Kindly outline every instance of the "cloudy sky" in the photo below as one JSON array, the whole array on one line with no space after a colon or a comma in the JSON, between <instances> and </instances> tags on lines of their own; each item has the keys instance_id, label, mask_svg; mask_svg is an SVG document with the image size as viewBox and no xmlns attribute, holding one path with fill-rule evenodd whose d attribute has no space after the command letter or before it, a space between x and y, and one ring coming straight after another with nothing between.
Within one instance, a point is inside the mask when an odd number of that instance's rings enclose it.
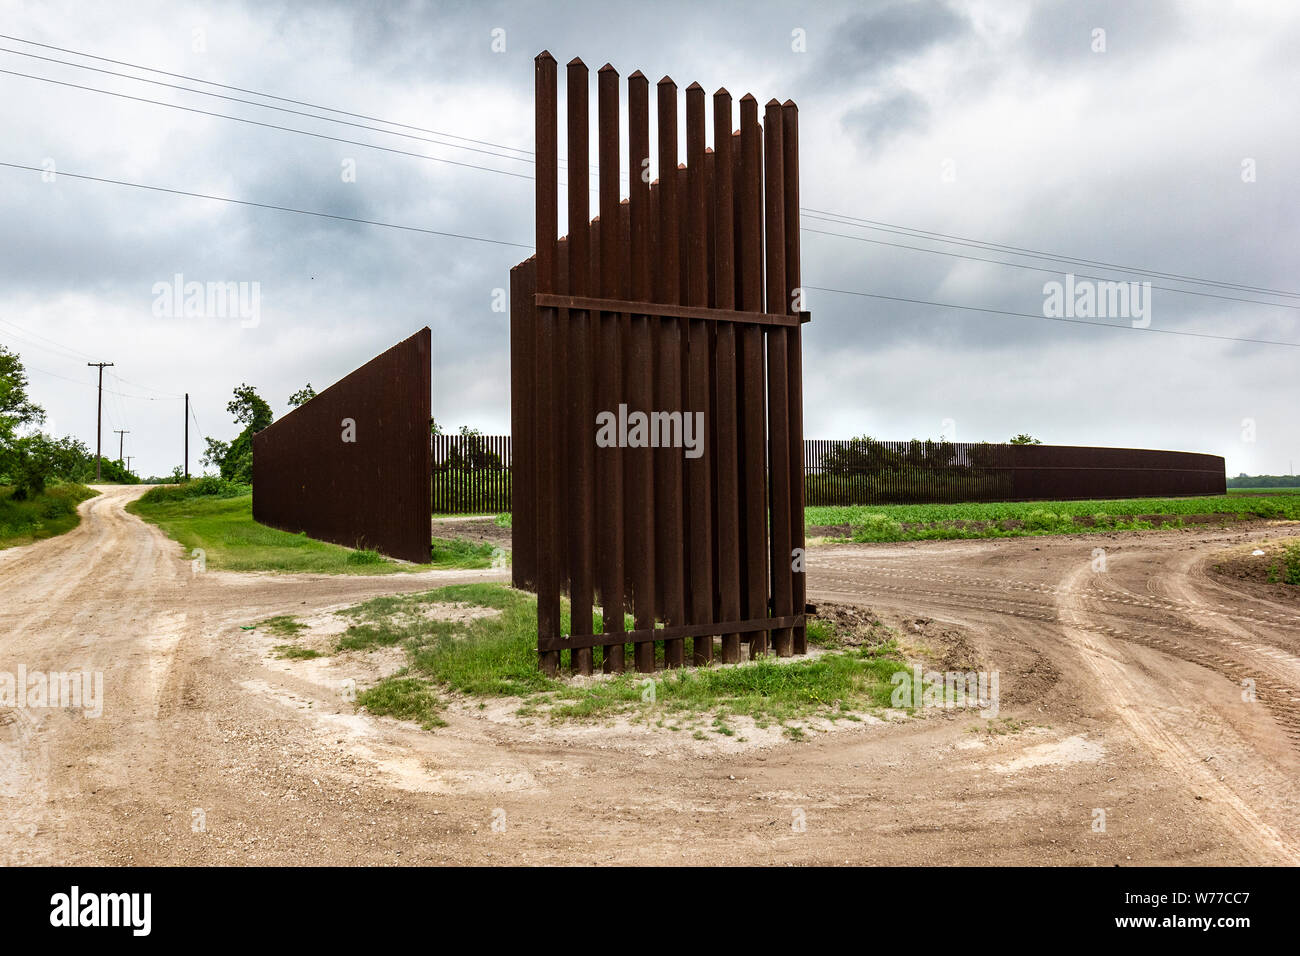
<instances>
[{"instance_id":1,"label":"cloudy sky","mask_svg":"<svg viewBox=\"0 0 1300 956\"><path fill-rule=\"evenodd\" d=\"M427 323L434 331L434 412L440 423L502 433L509 426L508 316L491 308L526 248L309 216L74 178L78 174L531 246L532 57L540 50L633 72L800 104L804 283L814 322L805 328L806 436L1002 440L1026 430L1048 442L1186 449L1225 455L1229 473L1285 473L1300 456L1300 348L1172 333L1299 343L1300 127L1295 121L1300 7L1279 2L974 2L930 0L841 3L366 3L0 2L0 164L0 182L0 342L21 353L52 430L95 441L94 361L112 361L105 398L106 451L122 428L137 472L164 474L180 461L185 390L205 435L230 439L237 429L224 410L232 388L248 381L282 414L289 395L308 380L319 389ZM1044 285L1066 273L1154 283L1148 329L1115 315L1109 328L1044 320ZM180 274L186 281L257 283L258 317L158 315L156 287ZM163 82L284 108L277 110L158 85ZM374 130L303 116L325 107L360 115L328 114ZM191 435L192 468L203 443Z\"/></svg>"}]
</instances>

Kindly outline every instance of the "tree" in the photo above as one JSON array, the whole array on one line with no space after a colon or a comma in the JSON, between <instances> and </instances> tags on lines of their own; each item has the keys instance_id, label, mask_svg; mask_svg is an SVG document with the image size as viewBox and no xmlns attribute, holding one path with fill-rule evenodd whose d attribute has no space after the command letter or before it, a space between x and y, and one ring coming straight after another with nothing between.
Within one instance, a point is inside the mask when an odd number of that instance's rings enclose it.
<instances>
[{"instance_id":1,"label":"tree","mask_svg":"<svg viewBox=\"0 0 1300 956\"><path fill-rule=\"evenodd\" d=\"M1008 444L1017 445L1041 445L1042 441L1026 433L1021 433L1011 438Z\"/></svg>"},{"instance_id":2,"label":"tree","mask_svg":"<svg viewBox=\"0 0 1300 956\"><path fill-rule=\"evenodd\" d=\"M274 416L270 407L255 391L252 386L242 383L234 391L234 397L227 405L227 409L237 423L251 427L256 433L271 424Z\"/></svg>"},{"instance_id":3,"label":"tree","mask_svg":"<svg viewBox=\"0 0 1300 956\"><path fill-rule=\"evenodd\" d=\"M436 419L431 417L430 422L430 434L435 436L444 434L441 426L437 424Z\"/></svg>"},{"instance_id":4,"label":"tree","mask_svg":"<svg viewBox=\"0 0 1300 956\"><path fill-rule=\"evenodd\" d=\"M462 440L453 444L442 466L443 470L485 470L500 471L503 466L500 455L489 450L480 431L466 426L461 426L459 432Z\"/></svg>"},{"instance_id":5,"label":"tree","mask_svg":"<svg viewBox=\"0 0 1300 956\"><path fill-rule=\"evenodd\" d=\"M230 449L230 443L216 439L206 438L206 450L200 458L201 465L219 469Z\"/></svg>"},{"instance_id":6,"label":"tree","mask_svg":"<svg viewBox=\"0 0 1300 956\"><path fill-rule=\"evenodd\" d=\"M316 396L316 392L309 381L303 388L293 393L288 399L288 403L291 407L296 408L301 406Z\"/></svg>"},{"instance_id":7,"label":"tree","mask_svg":"<svg viewBox=\"0 0 1300 956\"><path fill-rule=\"evenodd\" d=\"M230 444L208 438L206 451L201 461L205 464L216 465L222 478L250 485L253 481L252 436L273 422L273 414L269 404L258 395L252 386L242 383L232 391L234 396L227 405L227 409L237 423L246 426Z\"/></svg>"},{"instance_id":8,"label":"tree","mask_svg":"<svg viewBox=\"0 0 1300 956\"><path fill-rule=\"evenodd\" d=\"M44 423L45 410L31 401L27 393L28 381L20 357L0 344L0 448L15 439L20 431Z\"/></svg>"},{"instance_id":9,"label":"tree","mask_svg":"<svg viewBox=\"0 0 1300 956\"><path fill-rule=\"evenodd\" d=\"M28 381L20 356L0 345L0 471L15 488L13 496L19 499L37 495L44 491L47 476L52 468L53 453L41 433L23 434L44 422L46 412L31 400L27 393Z\"/></svg>"}]
</instances>

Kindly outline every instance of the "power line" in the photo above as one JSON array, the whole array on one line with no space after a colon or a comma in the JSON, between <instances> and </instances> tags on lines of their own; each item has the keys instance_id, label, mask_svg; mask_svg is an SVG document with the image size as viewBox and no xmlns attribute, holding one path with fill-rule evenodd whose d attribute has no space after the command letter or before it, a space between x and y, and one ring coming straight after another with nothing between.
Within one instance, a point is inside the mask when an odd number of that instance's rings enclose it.
<instances>
[{"instance_id":1,"label":"power line","mask_svg":"<svg viewBox=\"0 0 1300 956\"><path fill-rule=\"evenodd\" d=\"M143 65L96 55L8 35L0 34L0 38L144 71L301 106L435 135L524 154L525 157L534 157L534 151L505 144L462 136L448 132L390 120L281 96L271 93L228 85L188 75L171 72ZM246 100L161 82L145 77L138 77L15 50L2 50L18 55L182 90L289 113L314 117L325 121L355 126L360 125L336 119ZM365 126L361 126L384 134L402 136L407 134ZM452 148L471 149L454 143L443 143ZM495 153L487 153L509 159L519 158ZM567 160L559 157L558 164L567 167ZM590 164L589 169L598 170L598 165ZM628 174L620 172L620 179ZM533 158L524 161L535 162Z\"/></svg>"},{"instance_id":2,"label":"power line","mask_svg":"<svg viewBox=\"0 0 1300 956\"><path fill-rule=\"evenodd\" d=\"M483 140L469 138L449 133L352 112L254 90L228 85L188 75L170 72L125 61L108 58L0 33L0 39L10 40L87 58L186 80L229 90L263 97L297 105L339 114L447 137L481 145L493 146L534 155L531 151Z\"/></svg>"},{"instance_id":3,"label":"power line","mask_svg":"<svg viewBox=\"0 0 1300 956\"><path fill-rule=\"evenodd\" d=\"M946 250L928 248L801 226L801 231L891 247L928 253L1052 274L1060 274L1060 270L954 252ZM1269 306L1291 310L1300 311L1300 305L1292 305L1207 292L1152 284L1151 288L1175 293ZM1099 281L1128 281L1113 279L1109 277L1076 273L1076 277ZM823 217L808 217L818 219Z\"/></svg>"},{"instance_id":4,"label":"power line","mask_svg":"<svg viewBox=\"0 0 1300 956\"><path fill-rule=\"evenodd\" d=\"M418 135L390 130L313 113L273 105L152 79L104 69L60 59L0 47L0 53L7 53L135 81L252 106L349 126L375 132L449 147L519 162L532 163L536 161L529 156L516 156Z\"/></svg>"},{"instance_id":5,"label":"power line","mask_svg":"<svg viewBox=\"0 0 1300 956\"><path fill-rule=\"evenodd\" d=\"M395 154L484 171L526 180L534 180L533 176L429 155L406 150L332 136L327 134L283 126L206 110L131 95L14 71L0 69L0 73L125 99L237 122L260 127L294 133L339 143L358 146Z\"/></svg>"},{"instance_id":6,"label":"power line","mask_svg":"<svg viewBox=\"0 0 1300 956\"><path fill-rule=\"evenodd\" d=\"M849 216L842 214L801 207L801 212L813 219L825 216L838 217L828 221L902 235L914 238L921 236L933 237L954 244L999 251L1015 252L1028 257L1117 269L1121 271L1140 273L1155 277L1191 282L1198 284L1224 287L1241 291L1300 298L1300 293L1254 286L1127 266L1120 264L1049 253L1034 249L984 241Z\"/></svg>"},{"instance_id":7,"label":"power line","mask_svg":"<svg viewBox=\"0 0 1300 956\"><path fill-rule=\"evenodd\" d=\"M81 174L59 171L57 176L135 188L164 193L218 201L251 207L275 210L361 224L379 226L449 238L455 238L504 246L532 250L534 246L501 240L353 217L219 196ZM0 162L0 166L37 172L47 172L40 167L4 162Z\"/></svg>"},{"instance_id":8,"label":"power line","mask_svg":"<svg viewBox=\"0 0 1300 956\"><path fill-rule=\"evenodd\" d=\"M1073 325L1085 325L1113 329L1126 330L1245 343L1300 348L1300 342L1290 342L1221 335L1212 333L1138 326L1126 326L1092 320L1067 318L940 302L861 291L839 289L809 285L804 285L805 289L891 301L911 303L935 307L1066 323Z\"/></svg>"},{"instance_id":9,"label":"power line","mask_svg":"<svg viewBox=\"0 0 1300 956\"><path fill-rule=\"evenodd\" d=\"M1007 251L1055 261L1075 263L1113 268L1126 272L1143 273L1164 278L1192 282L1196 284L1217 286L1274 295L1293 297L1300 297L1300 293L1275 290L1235 283L1231 283L1172 273L1162 273L1151 270L1100 261L1062 255L1045 253L1041 250L989 242L927 230L922 230L890 223L850 216L834 212L803 207L801 211L807 214L812 214L809 218L820 218L824 216L834 216L839 218L824 220L833 222L844 220L842 224L877 229L888 232L892 230L904 230L895 234L933 237L939 240L993 250ZM7 39L69 54L176 78L229 90L308 107L338 114L418 131L512 151L531 156L535 155L532 151L495 142L464 137L443 131L405 124L365 114L351 112L331 107L288 98L265 92L223 84L197 77L162 70L127 61L113 59L14 36L0 34L0 38ZM144 77L137 77L52 58L43 57L21 51L2 50L18 55L135 80L169 87L203 95L215 96L247 104L312 117L326 121L343 123L344 121L282 108L232 97L226 97L206 91L164 83ZM1162 290L1215 297L1208 293L1199 293L1192 290L1175 289L1168 287L1158 287ZM311 132L261 123L290 132L298 132L307 135L319 135ZM366 126L359 127L393 135L406 135ZM479 169L511 175L508 171L491 169L487 167L472 167ZM189 109L151 100L142 101L175 108ZM122 95L90 87L81 88L112 95ZM1000 264L1029 268L1033 268L1026 265L1005 262ZM224 114L207 114L242 121L239 117L229 117ZM1257 300L1233 299L1229 297L1223 297L1234 301L1257 302ZM839 235L845 238L859 238L836 233L825 233L832 235ZM14 74L40 80L45 78L30 76L26 74ZM361 145L381 149L386 148L362 143ZM438 160L440 158L423 156L423 158ZM501 158L518 159L518 157L501 156ZM464 148L451 144L442 144L457 148ZM360 124L347 123L358 127ZM936 252L939 250L919 250ZM813 233L819 230L806 230ZM1295 308L1290 306L1279 306L1287 308ZM488 155L500 155L492 152ZM997 260L979 260L992 262ZM407 154L419 156L423 154ZM591 169L599 169L595 165ZM354 141L342 140L350 143ZM48 82L60 82L52 80Z\"/></svg>"},{"instance_id":10,"label":"power line","mask_svg":"<svg viewBox=\"0 0 1300 956\"><path fill-rule=\"evenodd\" d=\"M96 384L61 374L23 362L24 371L36 372L86 387L97 388ZM179 400L179 397L175 398L156 397L136 395L105 388L104 392L128 399L146 401L162 401Z\"/></svg>"},{"instance_id":11,"label":"power line","mask_svg":"<svg viewBox=\"0 0 1300 956\"><path fill-rule=\"evenodd\" d=\"M80 179L237 204L377 226L431 234L449 238L460 238L525 249L534 248L524 244L444 232L374 220L369 220L236 199L79 174L60 172L59 175ZM946 303L815 286L805 286L805 288L828 292L974 311L1113 328L1135 328L1079 319L1067 319ZM1300 347L1299 343L1226 336L1215 334L1137 327L1141 331L1259 344ZM43 173L42 168L10 163L0 162L0 166Z\"/></svg>"}]
</instances>

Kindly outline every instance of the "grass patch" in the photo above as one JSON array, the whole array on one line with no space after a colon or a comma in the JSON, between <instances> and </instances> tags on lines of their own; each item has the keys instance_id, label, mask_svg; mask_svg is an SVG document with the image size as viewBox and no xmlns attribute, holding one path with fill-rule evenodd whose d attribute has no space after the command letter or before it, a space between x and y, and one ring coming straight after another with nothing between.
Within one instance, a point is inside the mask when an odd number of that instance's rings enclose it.
<instances>
[{"instance_id":1,"label":"grass patch","mask_svg":"<svg viewBox=\"0 0 1300 956\"><path fill-rule=\"evenodd\" d=\"M461 539L447 539L435 537L432 540L432 561L440 566L469 569L485 568L491 566L495 549L492 544L471 542Z\"/></svg>"},{"instance_id":2,"label":"grass patch","mask_svg":"<svg viewBox=\"0 0 1300 956\"><path fill-rule=\"evenodd\" d=\"M208 568L236 571L310 572L372 575L437 569L490 567L490 547L486 557L471 553L477 546L464 542L439 541L443 547L430 563L417 565L393 561L372 550L355 550L259 524L252 519L252 496L249 486L212 478L203 478L183 484L155 487L128 505L126 510L160 527L167 535L180 543L189 557L196 548L204 551Z\"/></svg>"},{"instance_id":3,"label":"grass patch","mask_svg":"<svg viewBox=\"0 0 1300 956\"><path fill-rule=\"evenodd\" d=\"M62 534L76 527L80 520L76 506L99 493L75 482L48 486L44 493L26 500L19 501L12 499L13 487L0 486L0 549L23 545Z\"/></svg>"},{"instance_id":4,"label":"grass patch","mask_svg":"<svg viewBox=\"0 0 1300 956\"><path fill-rule=\"evenodd\" d=\"M398 719L418 721L425 730L447 725L440 715L443 705L425 680L398 674L385 679L357 695L357 703L374 714L390 716Z\"/></svg>"},{"instance_id":5,"label":"grass patch","mask_svg":"<svg viewBox=\"0 0 1300 956\"><path fill-rule=\"evenodd\" d=\"M306 628L291 615L279 615L260 622L257 627L262 628L277 636L293 637Z\"/></svg>"},{"instance_id":6,"label":"grass patch","mask_svg":"<svg viewBox=\"0 0 1300 956\"><path fill-rule=\"evenodd\" d=\"M909 505L811 506L804 510L808 526L847 526L849 539L865 542L997 537L1124 530L1145 530L1155 526L1148 516L1161 516L1162 524L1178 526L1185 517L1217 514L1228 519L1262 518L1300 520L1300 496L1283 494L1275 496L1232 495L1166 499L1132 499L1050 502L1007 502Z\"/></svg>"},{"instance_id":7,"label":"grass patch","mask_svg":"<svg viewBox=\"0 0 1300 956\"><path fill-rule=\"evenodd\" d=\"M1286 547L1280 554L1278 562L1270 566L1267 580L1271 583L1281 583L1300 586L1300 544L1293 544Z\"/></svg>"},{"instance_id":8,"label":"grass patch","mask_svg":"<svg viewBox=\"0 0 1300 956\"><path fill-rule=\"evenodd\" d=\"M852 719L851 712L889 707L893 673L907 668L893 642L869 648L834 648L814 658L780 661L772 656L737 666L716 666L642 674L626 673L588 680L557 680L540 673L536 659L536 597L498 584L480 583L446 587L419 594L379 597L341 612L354 620L338 643L342 650L402 645L411 662L402 680L423 679L425 693L442 691L484 698L521 697L520 713L555 720L604 718L621 715L672 729L704 734L735 735L729 722L743 715L763 726L817 718ZM430 620L425 612L429 604L458 602L496 609L501 613L460 622ZM810 639L826 647L836 646L832 625L815 620L810 626ZM569 630L568 606L562 608L562 629ZM805 731L792 727L789 735L798 737Z\"/></svg>"},{"instance_id":9,"label":"grass patch","mask_svg":"<svg viewBox=\"0 0 1300 956\"><path fill-rule=\"evenodd\" d=\"M278 657L289 659L310 659L317 658L322 656L320 652L314 649L304 648L294 645L277 645L274 649Z\"/></svg>"}]
</instances>

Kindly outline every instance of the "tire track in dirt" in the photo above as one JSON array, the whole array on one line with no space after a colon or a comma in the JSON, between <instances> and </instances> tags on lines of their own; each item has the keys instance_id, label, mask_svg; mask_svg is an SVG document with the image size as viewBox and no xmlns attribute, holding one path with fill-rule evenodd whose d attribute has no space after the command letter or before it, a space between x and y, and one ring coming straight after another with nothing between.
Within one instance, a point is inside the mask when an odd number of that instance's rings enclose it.
<instances>
[{"instance_id":1,"label":"tire track in dirt","mask_svg":"<svg viewBox=\"0 0 1300 956\"><path fill-rule=\"evenodd\" d=\"M98 719L53 708L0 710L0 862L109 862L103 854L87 855L87 848L137 833L130 844L142 849L157 842L160 821L202 803L178 804L174 795L188 791L222 792L226 789L196 747L193 707L196 688L213 686L198 675L222 654L216 637L247 621L385 594L427 589L447 583L500 578L500 572L427 572L391 576L235 575L213 570L195 576L180 546L122 508L146 490L145 486L109 487L79 506L82 522L66 534L0 555L0 573L8 602L0 607L0 671L58 671L103 674L103 714ZM237 712L246 702L221 690L209 702L223 701ZM198 725L199 740L214 725L209 713ZM137 856L112 856L120 862L136 861ZM140 809L151 804L166 811Z\"/></svg>"},{"instance_id":2,"label":"tire track in dirt","mask_svg":"<svg viewBox=\"0 0 1300 956\"><path fill-rule=\"evenodd\" d=\"M341 655L327 668L273 660L272 639L239 625L460 581L502 579L500 572L452 572L374 577L192 573L180 546L121 509L137 490L110 489L77 530L0 559L10 603L0 607L0 670L13 660L99 667L113 693L99 721L57 712L20 727L0 726L0 820L23 824L21 845L0 848L8 862L141 863L818 863L1009 863L1239 862L1282 858L1260 828L1216 790L1195 803L1188 788L1203 788L1175 748L1156 758L1112 709L1116 700L1079 661L1078 641L1093 640L1098 657L1153 683L1167 669L1178 679L1151 717L1162 728L1179 721L1219 750L1236 735L1250 744L1227 770L1282 796L1266 806L1250 788L1233 790L1263 827L1286 830L1297 773L1276 782L1291 751L1262 708L1219 715L1204 703L1231 685L1178 658L1117 636L1136 621L1142 635L1176 644L1173 622L1197 616L1195 594L1087 595L1091 581L1063 586L1066 573L1084 566L1094 541L954 542L926 548L811 548L809 592L970 622L970 637L993 664L1030 673L1040 657L1055 667L1013 711L1031 729L997 734L966 714L848 725L798 744L777 742L733 751L698 747L682 733L537 723L480 716L469 702L434 734L342 704L330 678L364 662ZM1118 539L1163 561L1171 550L1158 535ZM1112 833L1100 838L1088 827L1091 807L1114 807ZM1073 593L1087 610L1069 634L1057 603ZM1272 610L1251 615L1281 641L1293 626ZM509 835L488 830L497 807L509 812ZM209 830L191 833L190 808L205 808ZM791 831L791 811L807 811L808 831ZM1217 632L1211 614L1195 626Z\"/></svg>"},{"instance_id":3,"label":"tire track in dirt","mask_svg":"<svg viewBox=\"0 0 1300 956\"><path fill-rule=\"evenodd\" d=\"M1187 725L1189 687L1172 687L1169 673L1153 673L1135 665L1114 638L1100 634L1090 623L1085 597L1080 593L1082 579L1093 572L1085 565L1070 573L1065 580L1067 587L1060 604L1066 632L1107 698L1113 711L1132 731L1135 739L1169 770L1185 780L1198 799L1208 799L1210 810L1223 820L1224 828L1252 846L1263 862L1280 862L1290 865L1300 864L1300 845L1293 834L1268 822L1265 817L1279 815L1287 809L1274 795L1287 792L1286 778L1269 766L1255 762L1242 789L1249 792L1244 795L1211 768L1204 754L1208 743L1216 750L1240 754L1251 745L1232 733L1232 728L1203 719L1216 702L1200 700L1202 719Z\"/></svg>"},{"instance_id":4,"label":"tire track in dirt","mask_svg":"<svg viewBox=\"0 0 1300 956\"><path fill-rule=\"evenodd\" d=\"M881 564L879 551L836 546L810 558L810 593L877 595L894 605L967 619L973 612L982 623L1010 618L1040 622L1083 662L1100 704L1124 724L1133 738L1216 814L1225 829L1238 835L1260 860L1300 863L1300 845L1294 836L1300 808L1294 781L1300 766L1300 660L1292 651L1300 634L1300 616L1284 606L1249 600L1217 585L1211 598L1202 593L1210 548L1242 536L1212 536L1192 546L1165 534L1148 537L1126 536L1110 551L1105 572L1093 571L1091 543L1051 541L1040 546L1012 545L998 552L971 548L965 565L927 561L929 548L888 555L897 561ZM1251 677L1277 731L1244 716L1240 681ZM987 574L989 566L1008 562L1017 554L1016 576ZM1295 534L1288 529L1267 536Z\"/></svg>"}]
</instances>

